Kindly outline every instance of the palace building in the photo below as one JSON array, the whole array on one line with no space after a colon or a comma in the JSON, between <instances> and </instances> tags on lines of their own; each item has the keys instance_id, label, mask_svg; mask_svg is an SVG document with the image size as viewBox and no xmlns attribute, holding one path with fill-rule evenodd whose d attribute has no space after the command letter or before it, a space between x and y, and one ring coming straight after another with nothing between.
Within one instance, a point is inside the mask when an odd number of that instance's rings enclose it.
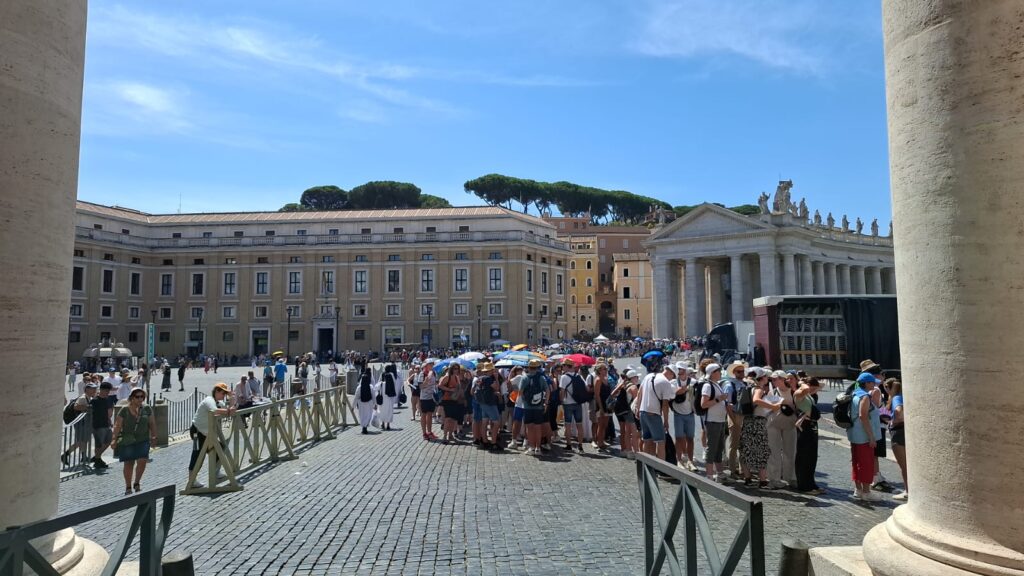
<instances>
[{"instance_id":1,"label":"palace building","mask_svg":"<svg viewBox=\"0 0 1024 576\"><path fill-rule=\"evenodd\" d=\"M146 322L155 322L157 355L217 353L242 357L279 350L301 353L345 350L380 351L399 344L468 347L499 341L535 343L568 337L568 266L572 254L567 243L557 239L554 227L540 219L498 207L354 211L155 214L79 201L76 211L68 358L77 358L92 343L111 337L143 355Z\"/></svg>"}]
</instances>

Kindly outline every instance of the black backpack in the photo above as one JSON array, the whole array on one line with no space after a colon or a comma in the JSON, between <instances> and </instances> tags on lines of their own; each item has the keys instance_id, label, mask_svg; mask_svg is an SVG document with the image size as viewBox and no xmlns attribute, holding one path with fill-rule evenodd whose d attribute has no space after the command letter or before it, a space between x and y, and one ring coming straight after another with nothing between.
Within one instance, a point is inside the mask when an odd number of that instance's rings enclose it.
<instances>
[{"instance_id":1,"label":"black backpack","mask_svg":"<svg viewBox=\"0 0 1024 576\"><path fill-rule=\"evenodd\" d=\"M539 372L531 376L525 376L526 380L521 393L523 396L523 405L532 408L541 408L544 404L544 393L547 388L547 384L544 378Z\"/></svg>"},{"instance_id":2,"label":"black backpack","mask_svg":"<svg viewBox=\"0 0 1024 576\"><path fill-rule=\"evenodd\" d=\"M755 406L753 400L753 387L748 385L743 388L739 395L738 406L740 414L744 416L750 416L754 414Z\"/></svg>"},{"instance_id":3,"label":"black backpack","mask_svg":"<svg viewBox=\"0 0 1024 576\"><path fill-rule=\"evenodd\" d=\"M856 384L852 384L846 388L844 392L839 394L833 402L833 418L837 426L844 429L849 429L853 427L853 416L851 412L854 395L853 394Z\"/></svg>"},{"instance_id":4,"label":"black backpack","mask_svg":"<svg viewBox=\"0 0 1024 576\"><path fill-rule=\"evenodd\" d=\"M481 405L497 405L497 398L495 392L492 387L494 383L494 376L483 376L485 377L479 378L475 396L477 403Z\"/></svg>"},{"instance_id":5,"label":"black backpack","mask_svg":"<svg viewBox=\"0 0 1024 576\"><path fill-rule=\"evenodd\" d=\"M384 392L386 396L391 397L395 397L396 395L394 375L390 373L385 373L384 375L385 383Z\"/></svg>"},{"instance_id":6,"label":"black backpack","mask_svg":"<svg viewBox=\"0 0 1024 576\"><path fill-rule=\"evenodd\" d=\"M693 397L694 413L700 416L706 415L707 411L702 405L703 399L702 393L703 385L709 381L704 380L699 380L692 386Z\"/></svg>"},{"instance_id":7,"label":"black backpack","mask_svg":"<svg viewBox=\"0 0 1024 576\"><path fill-rule=\"evenodd\" d=\"M583 404L590 401L592 398L592 393L588 392L585 381L577 374L572 374L569 389L570 395L575 402L579 404Z\"/></svg>"},{"instance_id":8,"label":"black backpack","mask_svg":"<svg viewBox=\"0 0 1024 576\"><path fill-rule=\"evenodd\" d=\"M65 407L63 411L63 420L64 424L70 424L78 417L78 413L74 410L75 403L77 402L77 398L70 401Z\"/></svg>"},{"instance_id":9,"label":"black backpack","mask_svg":"<svg viewBox=\"0 0 1024 576\"><path fill-rule=\"evenodd\" d=\"M371 378L369 374L364 374L360 381L359 390L359 398L361 402L369 402L373 400L373 396L371 384Z\"/></svg>"}]
</instances>

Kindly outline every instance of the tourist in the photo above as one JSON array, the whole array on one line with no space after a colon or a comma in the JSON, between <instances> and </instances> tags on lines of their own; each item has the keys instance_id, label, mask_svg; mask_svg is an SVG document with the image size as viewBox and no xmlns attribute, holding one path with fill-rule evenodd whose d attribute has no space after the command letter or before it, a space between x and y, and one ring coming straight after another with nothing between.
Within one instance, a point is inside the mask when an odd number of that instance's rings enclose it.
<instances>
[{"instance_id":1,"label":"tourist","mask_svg":"<svg viewBox=\"0 0 1024 576\"><path fill-rule=\"evenodd\" d=\"M739 444L741 437L742 425L744 416L739 412L737 405L739 397L746 385L744 379L747 366L743 361L734 361L726 371L726 379L723 389L726 395L726 407L728 419L728 449L727 468L724 472L730 474L733 479L741 479L741 463L738 457Z\"/></svg>"},{"instance_id":2,"label":"tourist","mask_svg":"<svg viewBox=\"0 0 1024 576\"><path fill-rule=\"evenodd\" d=\"M171 370L170 366L168 362L164 361L161 366L162 381L161 382L161 391L169 391L172 389L171 376Z\"/></svg>"},{"instance_id":3,"label":"tourist","mask_svg":"<svg viewBox=\"0 0 1024 576\"><path fill-rule=\"evenodd\" d=\"M705 428L707 436L707 446L705 462L705 473L708 478L720 483L724 477L722 473L727 431L727 397L720 383L722 373L721 366L717 364L710 364L705 369L706 378L701 391L701 404L706 411L705 418Z\"/></svg>"},{"instance_id":4,"label":"tourist","mask_svg":"<svg viewBox=\"0 0 1024 576\"><path fill-rule=\"evenodd\" d=\"M479 423L483 440L482 447L494 451L501 451L502 447L499 436L501 431L498 405L501 397L500 390L500 385L492 363L488 361L481 361L477 368L477 374L472 383L473 394L481 417ZM474 414L474 425L478 424Z\"/></svg>"},{"instance_id":5,"label":"tourist","mask_svg":"<svg viewBox=\"0 0 1024 576\"><path fill-rule=\"evenodd\" d=\"M614 411L620 427L620 447L627 459L635 459L635 454L639 451L638 438L637 420L632 409L632 403L639 393L638 383L639 375L634 369L627 369L613 391L608 403Z\"/></svg>"},{"instance_id":6,"label":"tourist","mask_svg":"<svg viewBox=\"0 0 1024 576\"><path fill-rule=\"evenodd\" d=\"M330 388L336 387L338 382L339 369L334 357L331 358L328 370L328 380Z\"/></svg>"},{"instance_id":7,"label":"tourist","mask_svg":"<svg viewBox=\"0 0 1024 576\"><path fill-rule=\"evenodd\" d=\"M608 366L602 362L595 366L595 376L593 380L593 394L595 409L595 426L592 444L598 450L605 451L610 448L606 441L606 432L609 418L613 412L613 408L607 404L612 389L608 379Z\"/></svg>"},{"instance_id":8,"label":"tourist","mask_svg":"<svg viewBox=\"0 0 1024 576\"><path fill-rule=\"evenodd\" d=\"M796 384L796 373L777 370L771 374L772 394L781 400L781 407L770 416L768 422L768 432L769 446L771 453L768 466L768 475L772 488L783 488L795 484L796 420L796 411L793 399L793 390Z\"/></svg>"},{"instance_id":9,"label":"tourist","mask_svg":"<svg viewBox=\"0 0 1024 576\"><path fill-rule=\"evenodd\" d=\"M273 394L276 399L281 399L285 397L284 383L288 370L287 364L284 358L278 358L274 366L274 390Z\"/></svg>"},{"instance_id":10,"label":"tourist","mask_svg":"<svg viewBox=\"0 0 1024 576\"><path fill-rule=\"evenodd\" d=\"M694 410L694 400L692 370L680 361L676 366L677 370L676 388L670 404L670 408L673 414L673 436L677 466L690 471L698 470L693 462L695 429Z\"/></svg>"},{"instance_id":11,"label":"tourist","mask_svg":"<svg viewBox=\"0 0 1024 576\"><path fill-rule=\"evenodd\" d=\"M881 382L873 375L864 371L858 377L850 406L852 425L846 432L851 447L852 479L855 485L854 499L869 501L877 501L881 498L870 490L875 472L874 453L877 440L876 435L880 427L878 410L871 401L871 391Z\"/></svg>"},{"instance_id":12,"label":"tourist","mask_svg":"<svg viewBox=\"0 0 1024 576\"><path fill-rule=\"evenodd\" d=\"M770 455L767 426L769 416L781 408L781 398L771 395L768 372L759 367L752 367L747 370L747 384L752 390L750 406L741 401L740 412L747 412L741 433L740 457L743 462L745 485L752 486L753 476L757 475L760 489L770 489L767 472Z\"/></svg>"},{"instance_id":13,"label":"tourist","mask_svg":"<svg viewBox=\"0 0 1024 576\"><path fill-rule=\"evenodd\" d=\"M559 380L560 398L562 405L565 428L565 440L567 449L572 450L571 431L575 430L578 450L580 454L584 453L583 441L584 435L583 409L586 401L586 384L584 379L578 374L576 364L570 359L565 359L562 363L564 371Z\"/></svg>"},{"instance_id":14,"label":"tourist","mask_svg":"<svg viewBox=\"0 0 1024 576\"><path fill-rule=\"evenodd\" d=\"M112 448L116 456L123 465L123 477L125 484L125 495L141 491L141 480L147 466L151 444L156 444L156 423L150 407L145 405L146 393L142 388L136 387L129 394L128 405L119 410L114 423Z\"/></svg>"},{"instance_id":15,"label":"tourist","mask_svg":"<svg viewBox=\"0 0 1024 576\"><path fill-rule=\"evenodd\" d=\"M421 430L424 440L435 440L436 436L432 433L433 419L436 406L435 394L437 391L436 377L433 370L434 366L434 360L428 359L424 363L420 370L419 385L419 403Z\"/></svg>"},{"instance_id":16,"label":"tourist","mask_svg":"<svg viewBox=\"0 0 1024 576\"><path fill-rule=\"evenodd\" d=\"M508 381L509 383L509 400L512 404L512 418L511 431L512 439L509 447L512 449L518 449L521 445L526 446L524 425L525 421L525 406L524 399L520 393L522 379L526 377L522 366L514 366L509 373ZM540 364L540 360L535 360L537 368ZM543 409L543 405L540 405L540 409Z\"/></svg>"},{"instance_id":17,"label":"tourist","mask_svg":"<svg viewBox=\"0 0 1024 576\"><path fill-rule=\"evenodd\" d=\"M368 428L372 423L376 408L374 389L372 379L371 369L368 367L363 370L361 375L355 400L355 405L359 423L362 429L362 434L369 434Z\"/></svg>"},{"instance_id":18,"label":"tourist","mask_svg":"<svg viewBox=\"0 0 1024 576\"><path fill-rule=\"evenodd\" d=\"M188 468L191 478L194 474L197 478L199 470L197 466L201 452L205 447L207 438L211 433L210 426L210 415L220 416L231 415L235 412L234 408L227 405L226 399L230 394L230 389L226 383L219 382L214 385L210 395L203 399L200 403L193 418L192 424L190 428L190 434L193 444ZM191 488L202 488L203 484L197 480L192 483ZM223 476L217 474L218 480Z\"/></svg>"},{"instance_id":19,"label":"tourist","mask_svg":"<svg viewBox=\"0 0 1024 576\"><path fill-rule=\"evenodd\" d=\"M112 395L113 385L108 381L104 380L99 386L99 391L90 404L92 408L91 415L94 446L94 457L92 461L97 469L104 469L110 467L101 459L103 454L112 441L112 425L113 409L117 402L116 397Z\"/></svg>"},{"instance_id":20,"label":"tourist","mask_svg":"<svg viewBox=\"0 0 1024 576\"><path fill-rule=\"evenodd\" d=\"M61 456L61 461L64 466L70 466L70 454L77 449L82 451L82 460L84 458L89 436L92 432L90 413L90 403L96 395L98 388L96 383L90 381L85 385L84 392L75 401L73 409L76 414L86 413L87 416L78 421L74 426L72 431L74 435L74 443L65 450Z\"/></svg>"},{"instance_id":21,"label":"tourist","mask_svg":"<svg viewBox=\"0 0 1024 576\"><path fill-rule=\"evenodd\" d=\"M893 453L900 468L904 486L904 490L893 495L893 499L899 501L907 500L909 487L907 476L906 446L904 429L905 411L901 380L889 377L884 384L889 393L889 410L892 416L889 425Z\"/></svg>"},{"instance_id":22,"label":"tourist","mask_svg":"<svg viewBox=\"0 0 1024 576\"><path fill-rule=\"evenodd\" d=\"M300 363L296 371L296 375L299 380L301 384L301 390L300 394L304 394L307 389L308 391L309 368L306 362L300 362ZM295 393L293 390L293 395Z\"/></svg>"},{"instance_id":23,"label":"tourist","mask_svg":"<svg viewBox=\"0 0 1024 576\"><path fill-rule=\"evenodd\" d=\"M178 361L178 368L177 375L179 383L179 391L183 392L185 391L183 381L185 377L186 369L189 363L186 363L184 360L180 359Z\"/></svg>"},{"instance_id":24,"label":"tourist","mask_svg":"<svg viewBox=\"0 0 1024 576\"><path fill-rule=\"evenodd\" d=\"M656 456L660 459L665 459L665 436L669 428L668 411L669 400L674 396L675 391L671 381L676 379L676 367L670 363L666 363L660 373L657 370L657 362L652 362L647 368L652 371L646 375L640 385L637 403L641 428L642 449L645 453Z\"/></svg>"},{"instance_id":25,"label":"tourist","mask_svg":"<svg viewBox=\"0 0 1024 576\"><path fill-rule=\"evenodd\" d=\"M465 390L462 383L460 371L462 367L455 361L451 361L448 365L443 376L438 383L438 388L441 392L442 398L442 407L444 411L444 418L442 426L443 436L443 443L457 442L455 435L458 427L462 421L464 416L463 406ZM474 444L483 445L483 438L476 436L476 430L474 427Z\"/></svg>"},{"instance_id":26,"label":"tourist","mask_svg":"<svg viewBox=\"0 0 1024 576\"><path fill-rule=\"evenodd\" d=\"M381 426L383 430L391 431L391 425L394 419L395 410L398 400L398 379L396 366L393 363L386 366L379 385L380 389L377 394L381 396L383 401L378 408L380 416Z\"/></svg>"},{"instance_id":27,"label":"tourist","mask_svg":"<svg viewBox=\"0 0 1024 576\"><path fill-rule=\"evenodd\" d=\"M545 413L545 408L550 390L549 382L541 370L541 362L537 359L531 359L528 363L525 376L517 376L518 380L513 380L517 385L517 404L521 403L523 415L523 421L526 427L527 444L526 455L540 456L542 448L543 433L547 425L547 417ZM513 374L517 374L514 369Z\"/></svg>"},{"instance_id":28,"label":"tourist","mask_svg":"<svg viewBox=\"0 0 1024 576\"><path fill-rule=\"evenodd\" d=\"M552 447L552 443L558 440L558 412L561 405L561 394L560 381L562 373L562 366L553 361L549 366L550 372L547 376L549 390L547 396L547 402L546 413L548 421L540 449L544 452L550 451Z\"/></svg>"},{"instance_id":29,"label":"tourist","mask_svg":"<svg viewBox=\"0 0 1024 576\"><path fill-rule=\"evenodd\" d=\"M411 406L411 413L410 420L415 421L419 418L420 408L420 404L419 387L423 377L423 374L419 367L418 361L412 365L405 383L409 388L409 395Z\"/></svg>"},{"instance_id":30,"label":"tourist","mask_svg":"<svg viewBox=\"0 0 1024 576\"><path fill-rule=\"evenodd\" d=\"M800 492L812 495L819 495L825 492L815 482L815 473L818 456L818 420L820 416L816 406L816 396L821 386L817 378L810 377L802 381L794 394L794 399L798 418L795 425L797 429L797 440L795 460L796 488Z\"/></svg>"}]
</instances>

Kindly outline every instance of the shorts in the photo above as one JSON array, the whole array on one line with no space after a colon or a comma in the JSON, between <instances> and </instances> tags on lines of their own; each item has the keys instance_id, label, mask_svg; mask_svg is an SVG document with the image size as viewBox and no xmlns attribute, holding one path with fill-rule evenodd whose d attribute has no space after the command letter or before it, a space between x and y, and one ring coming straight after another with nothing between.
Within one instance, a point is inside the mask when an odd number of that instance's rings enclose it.
<instances>
[{"instance_id":1,"label":"shorts","mask_svg":"<svg viewBox=\"0 0 1024 576\"><path fill-rule=\"evenodd\" d=\"M145 459L149 458L150 444L148 441L122 446L118 446L116 457L122 462L134 461L141 459Z\"/></svg>"},{"instance_id":2,"label":"shorts","mask_svg":"<svg viewBox=\"0 0 1024 576\"><path fill-rule=\"evenodd\" d=\"M513 408L513 421L524 422L524 409L518 406Z\"/></svg>"},{"instance_id":3,"label":"shorts","mask_svg":"<svg viewBox=\"0 0 1024 576\"><path fill-rule=\"evenodd\" d=\"M852 478L854 482L862 484L871 484L874 479L874 452L868 443L851 445Z\"/></svg>"},{"instance_id":4,"label":"shorts","mask_svg":"<svg viewBox=\"0 0 1024 576\"><path fill-rule=\"evenodd\" d=\"M886 450L885 431L886 430L882 429L877 439L876 444L874 451L875 457L882 458L886 458Z\"/></svg>"},{"instance_id":5,"label":"shorts","mask_svg":"<svg viewBox=\"0 0 1024 576\"><path fill-rule=\"evenodd\" d=\"M482 420L498 421L500 417L497 405L478 404L477 406L480 412Z\"/></svg>"},{"instance_id":6,"label":"shorts","mask_svg":"<svg viewBox=\"0 0 1024 576\"><path fill-rule=\"evenodd\" d=\"M431 413L435 411L436 405L433 399L420 398L420 411L424 413Z\"/></svg>"},{"instance_id":7,"label":"shorts","mask_svg":"<svg viewBox=\"0 0 1024 576\"><path fill-rule=\"evenodd\" d=\"M640 411L640 418L642 439L657 442L663 442L665 439L665 433L663 421L661 415Z\"/></svg>"},{"instance_id":8,"label":"shorts","mask_svg":"<svg viewBox=\"0 0 1024 576\"><path fill-rule=\"evenodd\" d=\"M442 407L444 411L445 418L461 421L463 419L465 412L465 408L459 403L456 401L450 400L448 401L442 401Z\"/></svg>"},{"instance_id":9,"label":"shorts","mask_svg":"<svg viewBox=\"0 0 1024 576\"><path fill-rule=\"evenodd\" d=\"M636 419L634 415L631 411L627 411L620 413L616 414L617 419L620 425L631 424L636 424Z\"/></svg>"},{"instance_id":10,"label":"shorts","mask_svg":"<svg viewBox=\"0 0 1024 576\"><path fill-rule=\"evenodd\" d=\"M472 419L475 423L483 420L483 416L480 404L479 404L475 399L471 401L472 413Z\"/></svg>"},{"instance_id":11,"label":"shorts","mask_svg":"<svg viewBox=\"0 0 1024 576\"><path fill-rule=\"evenodd\" d=\"M715 422L707 421L706 425L707 441L706 462L714 464L722 463L726 444L727 426L727 422Z\"/></svg>"},{"instance_id":12,"label":"shorts","mask_svg":"<svg viewBox=\"0 0 1024 576\"><path fill-rule=\"evenodd\" d=\"M695 432L695 423L693 413L684 415L673 412L674 436L676 438L694 438Z\"/></svg>"},{"instance_id":13,"label":"shorts","mask_svg":"<svg viewBox=\"0 0 1024 576\"><path fill-rule=\"evenodd\" d=\"M903 427L891 430L891 443L895 446L906 446L905 435L905 431Z\"/></svg>"},{"instance_id":14,"label":"shorts","mask_svg":"<svg viewBox=\"0 0 1024 576\"><path fill-rule=\"evenodd\" d=\"M104 428L93 428L93 436L94 442L97 447L109 445L112 441L112 429L108 427Z\"/></svg>"},{"instance_id":15,"label":"shorts","mask_svg":"<svg viewBox=\"0 0 1024 576\"><path fill-rule=\"evenodd\" d=\"M563 414L565 425L574 422L580 424L583 422L583 414L581 405L577 404L563 404Z\"/></svg>"},{"instance_id":16,"label":"shorts","mask_svg":"<svg viewBox=\"0 0 1024 576\"><path fill-rule=\"evenodd\" d=\"M548 419L547 416L543 410L529 409L531 410L522 410L524 418L525 424L530 425L542 425L546 423ZM516 408L517 411L522 409Z\"/></svg>"}]
</instances>

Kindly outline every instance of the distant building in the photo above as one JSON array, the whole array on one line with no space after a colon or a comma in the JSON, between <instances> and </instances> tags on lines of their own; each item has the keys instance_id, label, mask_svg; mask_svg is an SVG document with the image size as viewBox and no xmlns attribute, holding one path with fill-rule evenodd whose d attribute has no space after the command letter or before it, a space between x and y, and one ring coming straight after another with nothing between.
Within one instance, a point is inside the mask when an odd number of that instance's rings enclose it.
<instances>
[{"instance_id":1,"label":"distant building","mask_svg":"<svg viewBox=\"0 0 1024 576\"><path fill-rule=\"evenodd\" d=\"M617 324L620 328L620 333L627 338L637 337L650 338L653 332L653 290L650 261L648 255L644 252L613 254L613 275L614 287L617 297L616 309L617 313Z\"/></svg>"}]
</instances>

